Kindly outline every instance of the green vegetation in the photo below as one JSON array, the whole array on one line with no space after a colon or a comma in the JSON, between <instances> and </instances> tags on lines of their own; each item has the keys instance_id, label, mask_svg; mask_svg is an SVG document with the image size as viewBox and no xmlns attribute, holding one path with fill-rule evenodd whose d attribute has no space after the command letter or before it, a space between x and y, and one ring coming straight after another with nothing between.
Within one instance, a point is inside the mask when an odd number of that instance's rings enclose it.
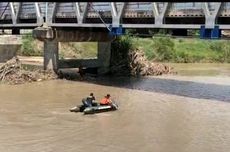
<instances>
[{"instance_id":1,"label":"green vegetation","mask_svg":"<svg viewBox=\"0 0 230 152\"><path fill-rule=\"evenodd\" d=\"M69 58L93 58L97 57L97 43L93 42L64 42L62 43L63 42L59 43L59 57L60 59ZM31 34L27 34L22 36L22 46L18 53L18 55L31 56L42 56L43 54L44 46L42 41L37 40L33 38Z\"/></svg>"},{"instance_id":2,"label":"green vegetation","mask_svg":"<svg viewBox=\"0 0 230 152\"><path fill-rule=\"evenodd\" d=\"M40 44L36 42L38 41L34 39L31 34L25 34L27 35L23 35L22 38L22 45L21 49L20 49L18 54L20 55L29 56L39 56L43 55L43 46L42 44L38 45Z\"/></svg>"},{"instance_id":3,"label":"green vegetation","mask_svg":"<svg viewBox=\"0 0 230 152\"><path fill-rule=\"evenodd\" d=\"M144 38L137 37L133 36L126 36L121 37L117 40L113 42L112 47L112 52L114 57L120 58L124 58L124 54L126 56L129 50L137 48L143 50L148 59L157 62L174 62L183 63L206 62L215 62L224 63L222 62L230 63L230 45L229 41L225 40L204 40L197 38L190 39L188 38L171 38L166 36L162 37ZM97 57L97 43L93 42L70 42L68 43L60 43L59 48L59 54L60 58L93 58ZM23 36L22 41L22 45L19 55L34 56L41 56L43 53L43 42L33 39L31 34Z\"/></svg>"},{"instance_id":4,"label":"green vegetation","mask_svg":"<svg viewBox=\"0 0 230 152\"><path fill-rule=\"evenodd\" d=\"M224 40L212 40L190 39L178 39L166 37L144 38L137 38L133 37L132 40L132 44L136 47L143 50L148 59L150 60L162 62L173 62L184 63L205 62L209 62L207 63L214 62L226 62L230 63L230 44L228 41Z\"/></svg>"},{"instance_id":5,"label":"green vegetation","mask_svg":"<svg viewBox=\"0 0 230 152\"><path fill-rule=\"evenodd\" d=\"M129 51L133 49L131 38L132 37L126 36L122 36L124 37L120 37L114 41L111 45L111 59L110 64L111 62L111 68L110 70L111 74L118 74L129 75L131 72L130 65L129 67L130 62L128 56ZM121 72L122 70L122 74Z\"/></svg>"},{"instance_id":6,"label":"green vegetation","mask_svg":"<svg viewBox=\"0 0 230 152\"><path fill-rule=\"evenodd\" d=\"M67 42L63 43L59 43L59 54L60 58L96 58L97 56L97 43L95 42Z\"/></svg>"}]
</instances>

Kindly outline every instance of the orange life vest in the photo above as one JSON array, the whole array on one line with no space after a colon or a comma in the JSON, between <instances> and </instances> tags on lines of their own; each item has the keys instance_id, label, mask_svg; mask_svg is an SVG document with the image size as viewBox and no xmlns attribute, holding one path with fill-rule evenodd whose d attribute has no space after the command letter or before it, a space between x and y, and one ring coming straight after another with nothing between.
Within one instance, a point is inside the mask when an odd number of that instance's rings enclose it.
<instances>
[{"instance_id":1,"label":"orange life vest","mask_svg":"<svg viewBox=\"0 0 230 152\"><path fill-rule=\"evenodd\" d=\"M110 103L109 100L110 99L104 98L100 101L100 104L109 104Z\"/></svg>"}]
</instances>

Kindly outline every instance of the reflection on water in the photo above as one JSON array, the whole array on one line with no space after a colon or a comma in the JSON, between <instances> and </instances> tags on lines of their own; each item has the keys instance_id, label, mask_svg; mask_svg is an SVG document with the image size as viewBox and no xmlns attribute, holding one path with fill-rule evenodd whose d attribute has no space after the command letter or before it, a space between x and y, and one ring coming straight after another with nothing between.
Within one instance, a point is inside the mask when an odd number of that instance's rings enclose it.
<instances>
[{"instance_id":1,"label":"reflection on water","mask_svg":"<svg viewBox=\"0 0 230 152\"><path fill-rule=\"evenodd\" d=\"M205 80L213 82L208 83L185 81L180 81L179 75L177 80L170 79L150 78L141 79L113 78L102 78L85 82L58 80L34 83L14 86L8 85L0 85L0 101L1 105L0 110L0 152L74 152L78 151L91 152L179 152L227 152L230 148L230 103L221 101L229 101L230 86L218 84L211 79ZM69 108L81 103L81 99L93 91L98 101L102 97L109 92L119 105L119 111L101 113L93 115L84 115L80 113L73 113L69 112Z\"/></svg>"},{"instance_id":2,"label":"reflection on water","mask_svg":"<svg viewBox=\"0 0 230 152\"><path fill-rule=\"evenodd\" d=\"M133 89L148 91L151 91L163 93L177 95L195 98L202 99L208 99L224 101L229 101L230 103L230 83L229 85L207 84L195 82L187 81L183 81L167 79L153 78L144 78L140 79L136 78L113 78L109 77L111 78L100 78L96 79L92 82L103 85L108 85Z\"/></svg>"},{"instance_id":3,"label":"reflection on water","mask_svg":"<svg viewBox=\"0 0 230 152\"><path fill-rule=\"evenodd\" d=\"M229 63L224 64L220 63L166 63L166 64L171 66L177 71L179 75L188 76L216 76L220 75L225 76L230 76L230 65Z\"/></svg>"}]
</instances>

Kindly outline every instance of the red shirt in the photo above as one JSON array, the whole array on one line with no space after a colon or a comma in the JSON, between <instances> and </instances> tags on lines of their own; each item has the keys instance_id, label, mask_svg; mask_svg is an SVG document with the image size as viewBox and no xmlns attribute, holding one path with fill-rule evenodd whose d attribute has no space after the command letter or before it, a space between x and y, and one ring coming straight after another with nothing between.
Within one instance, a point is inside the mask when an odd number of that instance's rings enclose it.
<instances>
[{"instance_id":1,"label":"red shirt","mask_svg":"<svg viewBox=\"0 0 230 152\"><path fill-rule=\"evenodd\" d=\"M110 102L109 103L110 99L106 98L103 98L100 102L100 104L109 104Z\"/></svg>"}]
</instances>

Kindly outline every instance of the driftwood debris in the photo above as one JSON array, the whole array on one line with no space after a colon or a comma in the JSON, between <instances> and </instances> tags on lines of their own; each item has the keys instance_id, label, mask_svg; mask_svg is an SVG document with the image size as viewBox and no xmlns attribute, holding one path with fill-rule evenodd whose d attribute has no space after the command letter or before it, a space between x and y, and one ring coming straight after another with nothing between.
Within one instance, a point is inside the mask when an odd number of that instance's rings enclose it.
<instances>
[{"instance_id":1,"label":"driftwood debris","mask_svg":"<svg viewBox=\"0 0 230 152\"><path fill-rule=\"evenodd\" d=\"M20 84L28 82L39 81L53 79L57 78L56 77L56 75L51 71L50 71L37 70L29 71L22 68L20 60L16 57L15 57L10 60L7 61L7 62L0 66L0 81L5 82L9 84Z\"/></svg>"},{"instance_id":2,"label":"driftwood debris","mask_svg":"<svg viewBox=\"0 0 230 152\"><path fill-rule=\"evenodd\" d=\"M128 57L123 59L123 60L118 63L117 63L111 67L112 72L119 75L123 75L142 76L153 76L165 74L169 74L174 73L173 70L173 68L161 63L155 63L148 60L147 59L142 50L137 49L129 51L128 56Z\"/></svg>"}]
</instances>

